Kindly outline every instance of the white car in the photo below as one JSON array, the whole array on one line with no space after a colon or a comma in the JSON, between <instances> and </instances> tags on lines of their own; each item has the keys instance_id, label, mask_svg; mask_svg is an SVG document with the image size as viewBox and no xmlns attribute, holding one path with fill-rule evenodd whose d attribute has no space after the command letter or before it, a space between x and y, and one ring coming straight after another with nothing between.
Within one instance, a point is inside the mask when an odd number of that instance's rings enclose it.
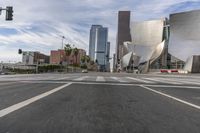
<instances>
[{"instance_id":1,"label":"white car","mask_svg":"<svg viewBox=\"0 0 200 133\"><path fill-rule=\"evenodd\" d=\"M82 72L83 73L88 73L88 70L87 69L83 69Z\"/></svg>"}]
</instances>

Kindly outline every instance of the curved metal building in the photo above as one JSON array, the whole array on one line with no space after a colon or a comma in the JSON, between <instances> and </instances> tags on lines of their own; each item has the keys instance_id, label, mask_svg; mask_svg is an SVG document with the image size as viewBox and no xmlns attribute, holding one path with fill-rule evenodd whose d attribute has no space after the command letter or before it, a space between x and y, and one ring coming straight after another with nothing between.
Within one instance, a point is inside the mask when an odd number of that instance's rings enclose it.
<instances>
[{"instance_id":1,"label":"curved metal building","mask_svg":"<svg viewBox=\"0 0 200 133\"><path fill-rule=\"evenodd\" d=\"M163 52L165 47L165 29L164 31L165 25L165 20L167 19L162 19L158 20L154 20L141 22L132 22L131 25L131 30L132 42L124 42L124 51L126 51L125 55L122 59L122 62L123 68L130 66L131 66L131 61L133 64L133 66L138 66L141 64L145 64L149 63L151 64L159 58Z\"/></svg>"},{"instance_id":2,"label":"curved metal building","mask_svg":"<svg viewBox=\"0 0 200 133\"><path fill-rule=\"evenodd\" d=\"M169 53L179 59L185 62L186 62L188 58L194 55L200 55L200 10L197 10L193 11L185 12L173 14L170 15L170 34L169 49Z\"/></svg>"}]
</instances>

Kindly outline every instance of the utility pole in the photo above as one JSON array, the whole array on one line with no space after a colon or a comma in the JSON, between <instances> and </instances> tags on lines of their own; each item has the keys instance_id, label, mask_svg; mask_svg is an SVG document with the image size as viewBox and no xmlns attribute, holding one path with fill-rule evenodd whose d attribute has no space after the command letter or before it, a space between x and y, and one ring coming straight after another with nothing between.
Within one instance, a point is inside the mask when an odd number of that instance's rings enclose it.
<instances>
[{"instance_id":1,"label":"utility pole","mask_svg":"<svg viewBox=\"0 0 200 133\"><path fill-rule=\"evenodd\" d=\"M63 49L65 36L62 36L62 45L61 49Z\"/></svg>"}]
</instances>

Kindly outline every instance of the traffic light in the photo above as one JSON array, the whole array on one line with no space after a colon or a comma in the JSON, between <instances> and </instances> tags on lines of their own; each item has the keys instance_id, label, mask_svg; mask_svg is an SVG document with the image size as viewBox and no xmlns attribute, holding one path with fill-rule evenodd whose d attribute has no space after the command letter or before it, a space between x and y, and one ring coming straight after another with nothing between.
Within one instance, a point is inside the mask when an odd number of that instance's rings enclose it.
<instances>
[{"instance_id":1,"label":"traffic light","mask_svg":"<svg viewBox=\"0 0 200 133\"><path fill-rule=\"evenodd\" d=\"M18 54L22 54L22 49L19 49L18 52Z\"/></svg>"},{"instance_id":2,"label":"traffic light","mask_svg":"<svg viewBox=\"0 0 200 133\"><path fill-rule=\"evenodd\" d=\"M6 8L6 21L12 21L13 19L13 7L9 6L7 7Z\"/></svg>"}]
</instances>

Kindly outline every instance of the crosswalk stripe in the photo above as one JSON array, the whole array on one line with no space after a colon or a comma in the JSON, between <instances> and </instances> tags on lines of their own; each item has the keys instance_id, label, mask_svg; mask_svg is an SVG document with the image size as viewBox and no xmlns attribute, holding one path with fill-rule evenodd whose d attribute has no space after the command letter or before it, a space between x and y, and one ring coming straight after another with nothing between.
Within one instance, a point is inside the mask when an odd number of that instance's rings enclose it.
<instances>
[{"instance_id":1,"label":"crosswalk stripe","mask_svg":"<svg viewBox=\"0 0 200 133\"><path fill-rule=\"evenodd\" d=\"M104 82L105 80L106 79L102 76L97 76L96 81Z\"/></svg>"},{"instance_id":2,"label":"crosswalk stripe","mask_svg":"<svg viewBox=\"0 0 200 133\"><path fill-rule=\"evenodd\" d=\"M129 82L118 77L110 77L110 78L120 82Z\"/></svg>"},{"instance_id":3,"label":"crosswalk stripe","mask_svg":"<svg viewBox=\"0 0 200 133\"><path fill-rule=\"evenodd\" d=\"M89 77L87 76L82 76L82 77L75 79L72 80L74 81L81 81Z\"/></svg>"},{"instance_id":4,"label":"crosswalk stripe","mask_svg":"<svg viewBox=\"0 0 200 133\"><path fill-rule=\"evenodd\" d=\"M186 84L191 84L200 85L200 83L197 82L199 81L193 81L189 80L191 81L186 80L174 79L177 80L179 82Z\"/></svg>"},{"instance_id":5,"label":"crosswalk stripe","mask_svg":"<svg viewBox=\"0 0 200 133\"><path fill-rule=\"evenodd\" d=\"M58 80L63 80L71 78L69 77L63 77L61 78L56 79Z\"/></svg>"},{"instance_id":6,"label":"crosswalk stripe","mask_svg":"<svg viewBox=\"0 0 200 133\"><path fill-rule=\"evenodd\" d=\"M141 82L146 83L153 83L155 82L143 80L138 78L128 77L125 78L129 79Z\"/></svg>"},{"instance_id":7,"label":"crosswalk stripe","mask_svg":"<svg viewBox=\"0 0 200 133\"><path fill-rule=\"evenodd\" d=\"M182 83L175 82L171 81L167 80L169 81L166 81L167 79L165 81L160 78L159 79L151 78L143 78L147 80L154 81L163 83L172 84L181 85Z\"/></svg>"}]
</instances>

